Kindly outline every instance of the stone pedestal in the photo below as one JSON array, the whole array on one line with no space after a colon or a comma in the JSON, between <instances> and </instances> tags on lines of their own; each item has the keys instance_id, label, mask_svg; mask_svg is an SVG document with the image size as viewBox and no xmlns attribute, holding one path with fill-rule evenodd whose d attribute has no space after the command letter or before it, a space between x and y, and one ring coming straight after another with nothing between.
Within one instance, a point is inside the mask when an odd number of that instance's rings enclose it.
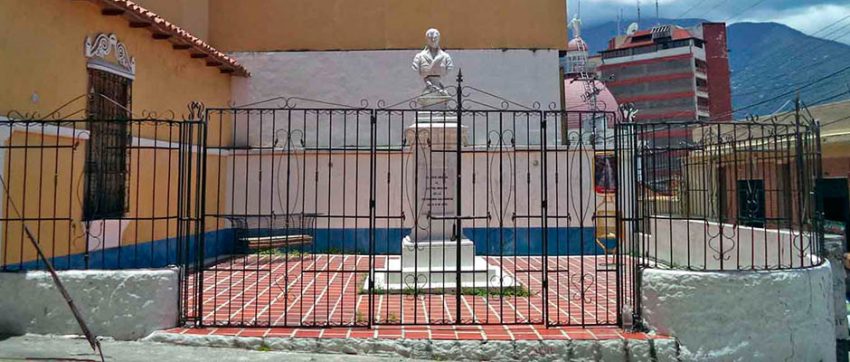
<instances>
[{"instance_id":1,"label":"stone pedestal","mask_svg":"<svg viewBox=\"0 0 850 362\"><path fill-rule=\"evenodd\" d=\"M416 172L407 182L409 187L415 190L416 198L413 205L414 225L409 235L402 240L402 258L390 257L385 267L374 270L376 289L391 291L400 291L416 289L424 292L429 291L452 290L458 288L488 288L513 287L517 284L513 277L496 266L490 266L483 257L476 256L474 243L461 234L458 241L455 235L455 218L458 214L456 207L457 147L457 137L461 137L461 144L466 144L467 128L462 126L459 136L457 120L454 113L444 111L448 97L432 97L420 99L420 104L430 109L418 113L417 122L406 129L407 144L411 145Z\"/></svg>"}]
</instances>

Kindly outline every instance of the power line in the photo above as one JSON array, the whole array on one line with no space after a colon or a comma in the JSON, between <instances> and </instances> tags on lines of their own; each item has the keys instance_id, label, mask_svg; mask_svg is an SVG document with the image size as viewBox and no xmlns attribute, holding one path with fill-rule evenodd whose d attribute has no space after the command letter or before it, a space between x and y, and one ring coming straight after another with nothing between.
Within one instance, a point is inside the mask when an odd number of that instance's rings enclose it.
<instances>
[{"instance_id":1,"label":"power line","mask_svg":"<svg viewBox=\"0 0 850 362\"><path fill-rule=\"evenodd\" d=\"M835 99L839 98L843 96L847 96L850 92L846 91L842 91L833 95L814 101L810 106L816 106L824 104L829 102Z\"/></svg>"},{"instance_id":2,"label":"power line","mask_svg":"<svg viewBox=\"0 0 850 362\"><path fill-rule=\"evenodd\" d=\"M723 0L723 1L713 7L704 13L706 15L707 15L719 8L721 6L727 3L730 0Z\"/></svg>"},{"instance_id":3,"label":"power line","mask_svg":"<svg viewBox=\"0 0 850 362\"><path fill-rule=\"evenodd\" d=\"M750 63L758 64L763 60L773 57L792 48L796 47L796 44L790 44L761 55L754 59L750 59ZM821 32L845 20L850 19L850 14L819 29L808 36L814 37ZM826 43L822 43L806 52L799 52L790 58L786 60L786 64L789 60L793 60L805 55L810 54L821 47L825 46ZM762 71L760 72L742 79L748 80L755 76L764 74L767 71ZM834 31L820 38L826 40L831 40L833 39L824 38L834 33ZM837 30L841 30L850 25L849 23ZM743 72L738 74L746 73L746 71Z\"/></svg>"},{"instance_id":4,"label":"power line","mask_svg":"<svg viewBox=\"0 0 850 362\"><path fill-rule=\"evenodd\" d=\"M850 70L850 65L837 71L812 81L806 84L794 89L771 98L747 105L743 107L726 112L720 115L713 117L710 121L715 121L728 116L733 115L738 112L768 103L775 100L783 98L813 85L821 82L846 71Z\"/></svg>"},{"instance_id":5,"label":"power line","mask_svg":"<svg viewBox=\"0 0 850 362\"><path fill-rule=\"evenodd\" d=\"M689 8L685 11L676 17L675 19L680 19L698 6L702 4L701 0L696 0L694 4Z\"/></svg>"},{"instance_id":6,"label":"power line","mask_svg":"<svg viewBox=\"0 0 850 362\"><path fill-rule=\"evenodd\" d=\"M820 127L822 128L829 125L842 121L850 119L850 116L847 116L821 124Z\"/></svg>"},{"instance_id":7,"label":"power line","mask_svg":"<svg viewBox=\"0 0 850 362\"><path fill-rule=\"evenodd\" d=\"M771 90L780 89L797 86L805 83L809 80L802 80L789 84L781 85L768 88L761 88L757 90L744 93L737 93L733 91L732 93L737 96L743 96L755 94L760 93ZM834 57L832 58L828 58L815 63L810 64L806 65L811 68L828 62L836 61L845 62L847 59L838 58ZM781 78L787 77L786 73L781 73L760 82L762 83L774 80ZM762 71L760 74L768 72L766 71ZM748 80L752 78L752 77L746 78L744 79Z\"/></svg>"},{"instance_id":8,"label":"power line","mask_svg":"<svg viewBox=\"0 0 850 362\"><path fill-rule=\"evenodd\" d=\"M759 80L759 83L769 82L786 77L788 73L782 71L783 66L805 54L814 54L821 48L827 44L825 43L820 46L804 51L799 52L798 55L785 60L783 64L776 68L761 68L761 70L755 73L751 73L745 77L736 80L736 84L746 84L759 77L764 76L770 76L763 80ZM794 86L805 83L809 77L806 75L816 67L826 63L837 63L844 64L846 60L841 57L829 57L813 63L806 64L806 68L802 70L793 69L790 71L799 76L793 78L802 79L802 81L786 85L775 86L767 89L762 88L744 93L732 93L737 96L743 96L750 95L770 90ZM779 73L772 76L768 75L773 71Z\"/></svg>"},{"instance_id":9,"label":"power line","mask_svg":"<svg viewBox=\"0 0 850 362\"><path fill-rule=\"evenodd\" d=\"M732 16L723 21L726 22L730 21L730 20L738 17L750 10L763 3L768 0L760 0L755 3L749 7L735 15Z\"/></svg>"},{"instance_id":10,"label":"power line","mask_svg":"<svg viewBox=\"0 0 850 362\"><path fill-rule=\"evenodd\" d=\"M709 10L701 12L703 17L709 14L718 8L722 5L728 2L730 0L718 0ZM701 0L697 0L696 3L689 8L685 11L675 18L675 20L681 19L687 14L701 5L705 5Z\"/></svg>"}]
</instances>

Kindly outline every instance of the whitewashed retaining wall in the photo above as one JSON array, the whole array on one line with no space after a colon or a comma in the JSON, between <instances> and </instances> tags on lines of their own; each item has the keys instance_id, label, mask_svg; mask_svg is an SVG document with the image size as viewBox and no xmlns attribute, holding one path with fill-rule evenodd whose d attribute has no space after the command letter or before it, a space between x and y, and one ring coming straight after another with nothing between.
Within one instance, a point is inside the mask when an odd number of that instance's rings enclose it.
<instances>
[{"instance_id":1,"label":"whitewashed retaining wall","mask_svg":"<svg viewBox=\"0 0 850 362\"><path fill-rule=\"evenodd\" d=\"M846 340L850 339L850 330L848 330L848 324L846 300L846 270L843 263L843 255L845 251L845 239L843 235L827 234L825 237L825 253L832 267L833 279L833 293L834 313L836 329L835 337L839 340Z\"/></svg>"},{"instance_id":2,"label":"whitewashed retaining wall","mask_svg":"<svg viewBox=\"0 0 850 362\"><path fill-rule=\"evenodd\" d=\"M695 272L676 270L647 269L643 271L641 290L643 318L649 328L659 333L676 337L681 346L680 359L686 361L833 361L837 358L832 303L832 279L829 263L813 268L778 271L717 272Z\"/></svg>"},{"instance_id":3,"label":"whitewashed retaining wall","mask_svg":"<svg viewBox=\"0 0 850 362\"><path fill-rule=\"evenodd\" d=\"M157 330L175 327L178 321L178 273L176 269L132 270L108 271L97 270L81 271L60 271L59 275L92 332L99 336L107 336L123 340L139 339ZM78 335L83 333L48 272L33 271L23 273L0 273L0 334L20 335L28 333L68 335Z\"/></svg>"},{"instance_id":4,"label":"whitewashed retaining wall","mask_svg":"<svg viewBox=\"0 0 850 362\"><path fill-rule=\"evenodd\" d=\"M650 217L649 223L650 235L644 235L644 250L648 256L657 258L661 262L675 266L690 266L695 268L714 270L747 269L752 267L761 268L768 266L775 268L782 267L790 267L811 266L811 261L805 255L811 252L809 234L772 229L758 228L699 220L681 220L664 217Z\"/></svg>"}]
</instances>

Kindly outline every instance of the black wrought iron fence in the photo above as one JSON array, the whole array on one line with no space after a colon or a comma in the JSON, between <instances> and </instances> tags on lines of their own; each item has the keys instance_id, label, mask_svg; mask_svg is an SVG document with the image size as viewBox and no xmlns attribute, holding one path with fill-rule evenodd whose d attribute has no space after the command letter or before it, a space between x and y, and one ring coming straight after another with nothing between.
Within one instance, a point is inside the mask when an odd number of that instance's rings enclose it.
<instances>
[{"instance_id":1,"label":"black wrought iron fence","mask_svg":"<svg viewBox=\"0 0 850 362\"><path fill-rule=\"evenodd\" d=\"M620 125L618 138L628 146L622 151L627 160L623 170L631 173L631 203L623 206L631 213L630 233L634 246L634 253L642 265L697 270L760 270L802 268L820 265L823 232L816 197L816 184L820 176L819 132L816 123L747 122L681 123L637 123Z\"/></svg>"},{"instance_id":2,"label":"black wrought iron fence","mask_svg":"<svg viewBox=\"0 0 850 362\"><path fill-rule=\"evenodd\" d=\"M629 123L617 112L545 111L504 101L488 110L485 102L471 102L471 88L429 105L415 103L409 108L298 108L289 100L272 108L249 107L205 110L203 120L136 119L82 120L9 119L0 124L3 187L1 260L3 272L44 268L21 229L27 224L59 269L181 266L181 305L183 321L200 325L267 326L350 326L440 324L626 325L639 316L639 278L642 267L698 270L753 270L802 268L819 265L823 225L816 197L820 172L819 131L816 123L746 122L694 123Z\"/></svg>"},{"instance_id":3,"label":"black wrought iron fence","mask_svg":"<svg viewBox=\"0 0 850 362\"><path fill-rule=\"evenodd\" d=\"M799 117L793 121L773 119L761 122L756 118L738 122L638 122L617 124L614 137L618 160L617 173L621 187L617 194L617 223L623 257L631 261L631 267L621 273L621 285L639 285L642 268L657 268L705 271L779 270L814 267L823 264L823 217L817 187L821 174L820 131L817 121L800 121ZM623 292L624 311L630 311L633 323L640 325L640 287L634 287Z\"/></svg>"},{"instance_id":4,"label":"black wrought iron fence","mask_svg":"<svg viewBox=\"0 0 850 362\"><path fill-rule=\"evenodd\" d=\"M207 151L227 155L217 160L207 157L205 218L208 228L232 233L232 243L215 256L206 259L206 266L192 276L194 321L201 325L271 326L369 326L379 324L487 324L614 325L622 322L620 314L624 291L632 285L619 275L629 261L620 248L616 221L617 161L614 151L614 124L620 120L619 112L578 112L542 111L535 105L525 107L483 92L495 107L471 95L479 89L462 86L451 89L452 97L424 97L374 109L351 107L299 108L306 100L276 99L280 104L265 109L267 102L237 108L207 109L206 120L223 128L208 131L221 139L207 138Z\"/></svg>"},{"instance_id":5,"label":"black wrought iron fence","mask_svg":"<svg viewBox=\"0 0 850 362\"><path fill-rule=\"evenodd\" d=\"M0 267L2 271L43 270L45 266L23 231L24 224L31 230L56 269L110 269L160 267L185 263L181 237L198 232L186 224L193 216L179 206L181 201L188 207L195 200L191 188L198 187L199 159L203 130L201 122L160 119L30 119L14 114L0 122L0 150L4 163L2 167L3 187L0 199L1 210Z\"/></svg>"}]
</instances>

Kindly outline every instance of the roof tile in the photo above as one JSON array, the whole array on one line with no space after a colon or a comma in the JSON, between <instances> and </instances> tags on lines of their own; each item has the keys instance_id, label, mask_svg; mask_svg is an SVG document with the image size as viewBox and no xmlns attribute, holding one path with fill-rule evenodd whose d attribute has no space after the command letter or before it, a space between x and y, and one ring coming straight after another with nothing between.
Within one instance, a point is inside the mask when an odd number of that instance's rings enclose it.
<instances>
[{"instance_id":1,"label":"roof tile","mask_svg":"<svg viewBox=\"0 0 850 362\"><path fill-rule=\"evenodd\" d=\"M172 43L176 44L185 43L197 52L207 55L207 60L210 64L221 63L221 68L223 72L229 72L234 75L248 77L251 73L234 59L212 47L201 39L193 35L187 31L173 24L151 11L146 9L132 1L126 0L90 0L99 4L104 8L124 10L124 16L135 22L142 22L146 21L152 23L147 28L154 34L159 33L167 35L171 38Z\"/></svg>"}]
</instances>

